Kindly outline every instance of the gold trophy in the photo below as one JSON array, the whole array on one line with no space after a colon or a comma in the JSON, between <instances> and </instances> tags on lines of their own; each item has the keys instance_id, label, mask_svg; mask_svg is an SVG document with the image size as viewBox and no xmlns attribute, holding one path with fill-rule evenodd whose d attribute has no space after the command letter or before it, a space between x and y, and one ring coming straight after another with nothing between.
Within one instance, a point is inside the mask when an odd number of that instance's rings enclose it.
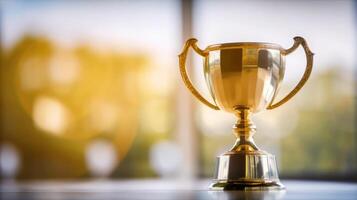
<instances>
[{"instance_id":1,"label":"gold trophy","mask_svg":"<svg viewBox=\"0 0 357 200\"><path fill-rule=\"evenodd\" d=\"M233 127L233 132L238 139L232 149L217 157L217 167L214 180L209 189L218 190L274 190L285 189L279 180L277 167L274 155L268 153L258 148L253 139L256 128L250 117L252 113L255 113L266 109L270 110L280 106L293 97L303 86L311 74L313 62L313 54L310 50L305 40L301 37L295 37L293 46L288 49L284 49L280 45L268 43L245 42L241 43L228 43L212 45L203 50L196 45L197 39L188 39L179 58L179 63L181 76L186 86L195 97L204 104L213 109L229 112L237 116L238 120ZM301 44L306 54L307 66L302 78L295 88L277 103L273 103L280 85L283 79L285 70L285 57L297 49ZM215 104L210 103L194 88L187 74L185 63L189 47L204 58L204 71L205 79Z\"/></svg>"}]
</instances>

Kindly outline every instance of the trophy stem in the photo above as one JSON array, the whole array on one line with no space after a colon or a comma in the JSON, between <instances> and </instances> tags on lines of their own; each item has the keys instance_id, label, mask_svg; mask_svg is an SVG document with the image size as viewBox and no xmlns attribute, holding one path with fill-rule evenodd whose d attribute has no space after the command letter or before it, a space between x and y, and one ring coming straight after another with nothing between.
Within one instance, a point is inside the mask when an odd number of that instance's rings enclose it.
<instances>
[{"instance_id":1,"label":"trophy stem","mask_svg":"<svg viewBox=\"0 0 357 200\"><path fill-rule=\"evenodd\" d=\"M251 113L248 108L238 108L237 111L236 115L238 119L237 123L233 126L233 130L234 134L237 138L237 140L231 151L252 151L259 150L259 149L256 145L253 139L253 135L254 135L256 131L256 127L250 117Z\"/></svg>"}]
</instances>

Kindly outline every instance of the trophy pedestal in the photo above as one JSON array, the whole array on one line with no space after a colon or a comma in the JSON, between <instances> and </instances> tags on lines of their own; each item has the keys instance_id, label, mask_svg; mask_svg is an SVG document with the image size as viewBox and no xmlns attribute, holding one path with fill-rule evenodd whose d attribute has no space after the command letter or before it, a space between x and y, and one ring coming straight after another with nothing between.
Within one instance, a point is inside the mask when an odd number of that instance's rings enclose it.
<instances>
[{"instance_id":1,"label":"trophy pedestal","mask_svg":"<svg viewBox=\"0 0 357 200\"><path fill-rule=\"evenodd\" d=\"M214 182L211 184L210 189L215 190L280 190L285 188L280 182L278 175L278 171L276 163L275 156L259 149L256 145L253 139L253 136L256 131L256 128L250 118L250 113L249 109L243 108L238 108L236 114L238 118L237 122L233 127L233 131L237 138L236 142L232 149L222 155L218 156L218 160L217 165Z\"/></svg>"},{"instance_id":2,"label":"trophy pedestal","mask_svg":"<svg viewBox=\"0 0 357 200\"><path fill-rule=\"evenodd\" d=\"M277 168L275 158L274 156L266 152L258 150L254 151L237 151L239 152L233 150L225 153L217 158L218 159L214 182L211 184L210 189L215 190L280 190L285 188L280 182Z\"/></svg>"}]
</instances>

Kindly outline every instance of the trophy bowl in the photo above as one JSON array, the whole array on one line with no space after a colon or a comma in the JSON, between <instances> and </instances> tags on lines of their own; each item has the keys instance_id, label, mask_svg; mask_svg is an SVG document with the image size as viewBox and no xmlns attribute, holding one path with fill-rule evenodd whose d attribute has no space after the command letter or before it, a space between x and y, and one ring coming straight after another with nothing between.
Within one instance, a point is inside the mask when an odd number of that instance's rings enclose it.
<instances>
[{"instance_id":1,"label":"trophy bowl","mask_svg":"<svg viewBox=\"0 0 357 200\"><path fill-rule=\"evenodd\" d=\"M278 170L274 156L258 148L253 139L256 128L250 117L252 113L276 108L288 101L301 89L308 79L312 71L313 55L306 42L302 37L295 37L293 46L288 49L284 49L280 45L268 43L247 42L239 43L228 43L212 45L203 50L196 45L197 40L192 38L187 41L179 57L180 73L185 84L191 93L204 104L215 110L222 110L233 114L237 116L238 120L233 127L233 132L237 138L236 142L231 149L217 158L217 166L214 180L210 187L213 190L279 190L285 187L279 182ZM299 47L300 44L303 47L306 55L307 65L302 78L292 91L278 102L273 104L274 99L277 93L284 76L285 70L285 57ZM200 56L204 57L204 73L206 82L215 104L211 103L202 96L195 88L192 84L187 74L185 64L188 51L191 46Z\"/></svg>"}]
</instances>

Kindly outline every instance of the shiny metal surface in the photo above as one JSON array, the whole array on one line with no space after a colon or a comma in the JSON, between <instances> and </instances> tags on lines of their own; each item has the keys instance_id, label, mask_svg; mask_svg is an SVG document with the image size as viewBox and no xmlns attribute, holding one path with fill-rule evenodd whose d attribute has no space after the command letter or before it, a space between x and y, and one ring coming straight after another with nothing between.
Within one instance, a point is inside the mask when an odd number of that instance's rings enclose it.
<instances>
[{"instance_id":1,"label":"shiny metal surface","mask_svg":"<svg viewBox=\"0 0 357 200\"><path fill-rule=\"evenodd\" d=\"M228 152L218 157L218 169L215 176L218 181L234 180L239 181L244 181L254 183L259 182L263 179L269 181L279 181L275 158L274 156L263 151L251 151L246 153L242 151L238 152Z\"/></svg>"},{"instance_id":2,"label":"shiny metal surface","mask_svg":"<svg viewBox=\"0 0 357 200\"><path fill-rule=\"evenodd\" d=\"M292 47L288 49L283 49L280 45L268 43L247 42L241 43L230 43L211 45L204 50L200 49L197 45L197 39L192 38L186 41L185 45L182 52L179 56L179 63L181 76L186 86L195 97L204 104L213 109L217 110L221 109L218 106L211 103L202 96L192 84L186 72L186 59L189 48L192 47L195 52L204 57L205 63L205 68L207 72L210 72L209 67L213 64L209 62L210 58L210 51L220 51L232 49L264 49L268 52L257 54L256 51L247 51L244 58L241 56L236 58L232 66L227 66L223 68L235 69L235 72L240 71L234 66L241 66L244 64L248 65L248 69L252 65L259 68L263 64L273 65L268 61L273 61L278 58L269 58L269 50L270 51L276 50L280 52L280 63L274 63L276 65L280 64L280 68L284 69L285 65L284 60L285 56L293 52L301 45L305 51L307 64L306 64L305 71L302 78L291 92L290 92L278 102L273 104L274 98L266 108L269 109L273 109L280 106L289 100L300 91L308 79L312 71L313 59L313 54L310 50L304 38L300 37L294 37L294 43ZM237 78L241 80L240 83L245 85L249 83L246 82L242 82L247 80L246 76L241 76L233 75ZM224 75L231 74L231 72L225 70ZM210 74L206 74L206 80L209 80ZM228 76L218 76L212 78L223 78ZM209 88L213 87L209 81L207 81ZM257 108L251 107L251 111L255 112ZM251 64L252 63L257 63L256 61L266 62L265 63ZM221 66L220 63L212 63L216 66ZM282 77L285 71L281 70L282 74L278 74ZM240 70L241 74L247 74L241 69ZM221 60L220 55L215 59ZM245 105L234 105L237 106L247 106ZM228 111L233 109L228 107ZM276 90L273 92L276 92L277 88L272 87ZM215 98L215 94L211 95ZM219 73L223 72L216 72Z\"/></svg>"},{"instance_id":3,"label":"shiny metal surface","mask_svg":"<svg viewBox=\"0 0 357 200\"><path fill-rule=\"evenodd\" d=\"M278 172L275 159L275 156L263 151L257 150L255 151L231 151L226 153L222 155L217 158L217 164L216 171L213 184L211 184L211 189L216 190L238 190L277 190L285 188L280 182L278 175Z\"/></svg>"},{"instance_id":4,"label":"shiny metal surface","mask_svg":"<svg viewBox=\"0 0 357 200\"><path fill-rule=\"evenodd\" d=\"M236 46L210 51L205 59L205 65L204 69L207 84L210 89L211 94L219 108L228 112L236 113L237 107L243 107L247 108L252 112L257 112L263 110L269 105L277 91L279 85L283 79L285 68L284 56L280 50L267 48L264 44L254 43L247 45L239 42Z\"/></svg>"},{"instance_id":5,"label":"shiny metal surface","mask_svg":"<svg viewBox=\"0 0 357 200\"><path fill-rule=\"evenodd\" d=\"M256 131L256 127L250 118L251 114L267 109L273 109L280 106L285 103L290 99L301 89L308 79L312 71L313 59L313 54L310 50L305 40L301 37L295 37L293 46L288 49L284 49L279 45L268 43L247 42L241 43L230 43L211 45L204 50L201 49L196 45L197 39L188 39L179 58L180 72L183 80L186 86L195 97L200 101L211 108L217 110L223 110L235 114L238 119L237 123L233 126L233 131L237 138L237 141L230 151L218 157L217 172L213 183L210 188L214 190L277 190L285 188L279 181L275 157L259 149L253 140L253 136ZM273 102L284 76L285 70L285 57L297 49L300 44L303 47L306 55L307 64L303 77L291 92L278 102L273 104ZM204 72L207 85L214 100L214 104L205 99L195 88L192 84L187 75L185 62L189 48L190 47L204 58Z\"/></svg>"}]
</instances>

